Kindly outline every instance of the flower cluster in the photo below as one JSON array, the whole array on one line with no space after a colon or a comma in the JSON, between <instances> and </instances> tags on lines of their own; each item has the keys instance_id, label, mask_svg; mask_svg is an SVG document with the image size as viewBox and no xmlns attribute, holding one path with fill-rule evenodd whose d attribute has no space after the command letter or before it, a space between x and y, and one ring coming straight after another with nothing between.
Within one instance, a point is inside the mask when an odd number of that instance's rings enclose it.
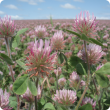
<instances>
[{"instance_id":1,"label":"flower cluster","mask_svg":"<svg viewBox=\"0 0 110 110\"><path fill-rule=\"evenodd\" d=\"M103 55L105 54L102 50L101 46L95 45L97 44L91 44L91 43L88 45L87 46L88 60L90 61L88 61L90 65L98 63ZM83 48L82 52L81 50L79 51L78 56L86 62L87 62L86 59L86 55L85 48Z\"/></svg>"},{"instance_id":2,"label":"flower cluster","mask_svg":"<svg viewBox=\"0 0 110 110\"><path fill-rule=\"evenodd\" d=\"M12 109L8 107L9 102L9 98L10 94L5 90L3 94L3 91L0 87L0 107L5 110L10 110Z\"/></svg>"},{"instance_id":3,"label":"flower cluster","mask_svg":"<svg viewBox=\"0 0 110 110\"><path fill-rule=\"evenodd\" d=\"M64 78L60 78L58 81L59 86L62 87L65 85L66 81L66 79Z\"/></svg>"},{"instance_id":4,"label":"flower cluster","mask_svg":"<svg viewBox=\"0 0 110 110\"><path fill-rule=\"evenodd\" d=\"M57 50L59 50L64 49L65 45L64 37L63 36L62 31L57 31L53 36L51 39L51 43L52 49Z\"/></svg>"},{"instance_id":5,"label":"flower cluster","mask_svg":"<svg viewBox=\"0 0 110 110\"><path fill-rule=\"evenodd\" d=\"M56 94L54 96L53 100L58 102L60 104L64 106L71 106L77 99L76 92L75 92L71 90L66 90L62 89L64 90L56 90Z\"/></svg>"},{"instance_id":6,"label":"flower cluster","mask_svg":"<svg viewBox=\"0 0 110 110\"><path fill-rule=\"evenodd\" d=\"M40 26L35 27L35 35L39 38L41 39L47 37L48 33L46 32L46 28L45 28L43 24L43 26L39 25Z\"/></svg>"},{"instance_id":7,"label":"flower cluster","mask_svg":"<svg viewBox=\"0 0 110 110\"><path fill-rule=\"evenodd\" d=\"M83 12L83 18L82 16L82 12L81 12L78 17L78 19L76 16L75 22L73 26L73 30L81 35L82 34L84 34L89 37L92 37L96 35L97 28L96 25L97 24L95 20L97 19L93 16L95 15L92 15L92 19L90 19L90 16L88 12ZM86 13L87 17L85 19L85 15Z\"/></svg>"},{"instance_id":8,"label":"flower cluster","mask_svg":"<svg viewBox=\"0 0 110 110\"><path fill-rule=\"evenodd\" d=\"M76 88L78 83L80 79L79 75L77 75L77 73L73 71L73 72L70 76L70 80L69 78L70 83L70 87L72 87ZM85 84L85 83L82 79L79 86L79 88L80 88L86 85Z\"/></svg>"},{"instance_id":9,"label":"flower cluster","mask_svg":"<svg viewBox=\"0 0 110 110\"><path fill-rule=\"evenodd\" d=\"M54 62L53 59L54 61L54 55L55 57L56 53L53 53L51 56L51 51L52 51L51 47L49 45L49 41L45 40L45 46L42 39L41 39L37 41L35 39L35 43L33 43L33 47L31 43L29 55L27 58L27 62L26 64L29 69L26 71L31 71L30 75L34 74L34 76L42 77L49 74L50 71L53 70L53 66Z\"/></svg>"},{"instance_id":10,"label":"flower cluster","mask_svg":"<svg viewBox=\"0 0 110 110\"><path fill-rule=\"evenodd\" d=\"M34 100L34 97L28 87L26 91L23 95L20 96L24 99L25 99L26 102L30 102L30 103L34 102L35 98Z\"/></svg>"},{"instance_id":11,"label":"flower cluster","mask_svg":"<svg viewBox=\"0 0 110 110\"><path fill-rule=\"evenodd\" d=\"M82 106L88 103L90 103L92 106L93 110L95 110L96 102L95 100L93 103L93 99L87 97L83 99L81 105Z\"/></svg>"},{"instance_id":12,"label":"flower cluster","mask_svg":"<svg viewBox=\"0 0 110 110\"><path fill-rule=\"evenodd\" d=\"M15 35L15 31L16 27L15 26L14 21L11 20L11 16L8 20L8 16L5 17L1 19L0 17L0 37L11 37Z\"/></svg>"}]
</instances>

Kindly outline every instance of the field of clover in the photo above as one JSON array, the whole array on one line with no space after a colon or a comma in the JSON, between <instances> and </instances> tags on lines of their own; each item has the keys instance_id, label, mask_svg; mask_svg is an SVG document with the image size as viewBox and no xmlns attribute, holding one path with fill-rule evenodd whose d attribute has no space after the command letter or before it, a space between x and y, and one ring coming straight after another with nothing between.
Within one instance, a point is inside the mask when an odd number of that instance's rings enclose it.
<instances>
[{"instance_id":1,"label":"field of clover","mask_svg":"<svg viewBox=\"0 0 110 110\"><path fill-rule=\"evenodd\" d=\"M93 14L91 18L89 13L86 11L77 15L76 19L65 22L65 20L60 21L60 22L52 20L52 18L49 20L36 20L19 20L14 21L9 17L0 18L0 109L3 110L107 110L110 105L110 30L109 26L104 25L105 21L103 22L97 21ZM106 21L107 25L110 22Z\"/></svg>"}]
</instances>

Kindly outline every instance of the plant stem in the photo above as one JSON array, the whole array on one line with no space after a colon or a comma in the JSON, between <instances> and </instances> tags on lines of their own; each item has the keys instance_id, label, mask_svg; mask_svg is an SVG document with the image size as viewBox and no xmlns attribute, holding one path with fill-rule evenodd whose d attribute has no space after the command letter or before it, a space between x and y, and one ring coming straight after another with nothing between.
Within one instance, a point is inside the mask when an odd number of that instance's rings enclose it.
<instances>
[{"instance_id":1,"label":"plant stem","mask_svg":"<svg viewBox=\"0 0 110 110\"><path fill-rule=\"evenodd\" d=\"M84 46L86 55L87 67L87 71L88 75L85 89L83 92L83 93L75 109L76 110L78 110L79 107L81 102L85 95L88 88L89 83L90 71L90 67L88 57L87 49L86 44L87 46L86 41L84 41Z\"/></svg>"},{"instance_id":2,"label":"plant stem","mask_svg":"<svg viewBox=\"0 0 110 110\"><path fill-rule=\"evenodd\" d=\"M95 81L93 76L93 81L96 91L96 92L98 96L99 94ZM101 100L98 100L98 102L99 110L101 110Z\"/></svg>"},{"instance_id":3,"label":"plant stem","mask_svg":"<svg viewBox=\"0 0 110 110\"><path fill-rule=\"evenodd\" d=\"M37 96L35 96L35 110L38 110L38 106L37 108L38 105L37 102ZM37 77L36 82L36 87L38 90L38 83L39 79Z\"/></svg>"},{"instance_id":4,"label":"plant stem","mask_svg":"<svg viewBox=\"0 0 110 110\"><path fill-rule=\"evenodd\" d=\"M79 86L81 82L82 76L81 76L76 88L76 94L79 88Z\"/></svg>"},{"instance_id":5,"label":"plant stem","mask_svg":"<svg viewBox=\"0 0 110 110\"><path fill-rule=\"evenodd\" d=\"M29 103L29 110L33 109L32 108L32 103Z\"/></svg>"},{"instance_id":6,"label":"plant stem","mask_svg":"<svg viewBox=\"0 0 110 110\"><path fill-rule=\"evenodd\" d=\"M10 58L11 59L12 59L11 56L11 52L10 48L9 37L5 37L6 46L8 55ZM11 65L9 65L9 70L10 68L11 75L13 82L15 81L13 71L13 69ZM21 109L20 108L20 102L19 95L16 95L17 99L17 110Z\"/></svg>"}]
</instances>

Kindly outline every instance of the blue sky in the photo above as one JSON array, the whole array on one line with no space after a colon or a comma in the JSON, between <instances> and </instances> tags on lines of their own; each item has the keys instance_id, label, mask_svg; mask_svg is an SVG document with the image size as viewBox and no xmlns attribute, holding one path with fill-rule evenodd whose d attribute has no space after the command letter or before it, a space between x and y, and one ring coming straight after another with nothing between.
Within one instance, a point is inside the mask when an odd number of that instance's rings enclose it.
<instances>
[{"instance_id":1,"label":"blue sky","mask_svg":"<svg viewBox=\"0 0 110 110\"><path fill-rule=\"evenodd\" d=\"M13 18L11 19L49 19L51 14L53 19L73 19L82 11L90 11L88 12L92 15L93 13L95 17L96 16L97 19L110 19L110 3L106 0L3 0L0 5L0 17L4 17L5 15L9 15Z\"/></svg>"}]
</instances>

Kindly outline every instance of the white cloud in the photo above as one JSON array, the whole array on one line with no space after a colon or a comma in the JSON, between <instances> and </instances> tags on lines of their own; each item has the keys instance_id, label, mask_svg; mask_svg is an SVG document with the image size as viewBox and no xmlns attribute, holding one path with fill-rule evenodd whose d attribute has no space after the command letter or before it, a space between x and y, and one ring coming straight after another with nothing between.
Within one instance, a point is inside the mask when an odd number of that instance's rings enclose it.
<instances>
[{"instance_id":1,"label":"white cloud","mask_svg":"<svg viewBox=\"0 0 110 110\"><path fill-rule=\"evenodd\" d=\"M73 9L77 8L76 7L68 3L64 4L66 5L61 5L62 8Z\"/></svg>"},{"instance_id":2,"label":"white cloud","mask_svg":"<svg viewBox=\"0 0 110 110\"><path fill-rule=\"evenodd\" d=\"M105 17L101 16L103 17L96 17L96 19L110 19L110 17Z\"/></svg>"},{"instance_id":3,"label":"white cloud","mask_svg":"<svg viewBox=\"0 0 110 110\"><path fill-rule=\"evenodd\" d=\"M72 1L79 2L83 2L83 0L74 0Z\"/></svg>"},{"instance_id":4,"label":"white cloud","mask_svg":"<svg viewBox=\"0 0 110 110\"><path fill-rule=\"evenodd\" d=\"M15 5L9 4L11 5L7 5L6 7L12 9L18 9Z\"/></svg>"},{"instance_id":5,"label":"white cloud","mask_svg":"<svg viewBox=\"0 0 110 110\"><path fill-rule=\"evenodd\" d=\"M5 13L2 11L0 11L0 15L3 14Z\"/></svg>"},{"instance_id":6,"label":"white cloud","mask_svg":"<svg viewBox=\"0 0 110 110\"><path fill-rule=\"evenodd\" d=\"M17 15L13 16L15 15L8 15L12 17L10 18L17 20L21 20L23 18Z\"/></svg>"},{"instance_id":7,"label":"white cloud","mask_svg":"<svg viewBox=\"0 0 110 110\"><path fill-rule=\"evenodd\" d=\"M26 2L31 5L37 5L37 2L44 2L44 0L20 0L18 1Z\"/></svg>"}]
</instances>

